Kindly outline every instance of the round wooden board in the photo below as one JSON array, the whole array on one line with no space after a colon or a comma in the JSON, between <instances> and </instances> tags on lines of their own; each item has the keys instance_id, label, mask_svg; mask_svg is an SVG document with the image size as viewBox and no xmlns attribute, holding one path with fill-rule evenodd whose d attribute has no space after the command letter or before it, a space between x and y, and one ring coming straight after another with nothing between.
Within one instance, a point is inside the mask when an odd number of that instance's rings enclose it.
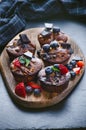
<instances>
[{"instance_id":1,"label":"round wooden board","mask_svg":"<svg viewBox=\"0 0 86 130\"><path fill-rule=\"evenodd\" d=\"M84 74L85 68L84 66L83 69L82 69L80 74L76 76L74 80L70 80L69 84L67 88L67 89L60 94L56 93L50 93L43 91L42 90L41 96L37 97L35 97L32 93L30 96L26 96L26 98L22 98L16 95L14 91L15 85L16 87L16 82L11 72L10 67L9 68L10 62L9 57L6 51L6 49L4 49L1 55L0 60L0 67L2 74L4 80L6 84L6 86L14 101L24 107L31 108L39 108L51 106L58 103L64 99L73 89L80 80L83 74ZM32 42L36 44L36 48L39 49L40 47L39 43L37 39L37 35L44 29L42 28L31 28L33 29L29 29L22 32L20 33L24 33L27 34L29 38ZM77 55L83 58L84 63L85 61L85 60L84 56L82 52L76 43L68 36L68 42L72 44L71 45L74 51L74 53L71 57L71 58L76 55ZM15 38L13 39L19 38L19 33ZM7 44L11 44L13 40L12 38L12 40Z\"/></svg>"}]
</instances>

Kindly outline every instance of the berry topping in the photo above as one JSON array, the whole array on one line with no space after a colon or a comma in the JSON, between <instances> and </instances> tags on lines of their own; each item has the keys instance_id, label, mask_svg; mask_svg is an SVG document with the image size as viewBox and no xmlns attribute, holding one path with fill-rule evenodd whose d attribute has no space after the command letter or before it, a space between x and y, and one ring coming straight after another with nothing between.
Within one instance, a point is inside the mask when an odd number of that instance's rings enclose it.
<instances>
[{"instance_id":1,"label":"berry topping","mask_svg":"<svg viewBox=\"0 0 86 130\"><path fill-rule=\"evenodd\" d=\"M73 61L70 61L70 65L71 63L74 68L76 65L76 61L75 60L71 60Z\"/></svg>"},{"instance_id":2,"label":"berry topping","mask_svg":"<svg viewBox=\"0 0 86 130\"><path fill-rule=\"evenodd\" d=\"M55 40L50 43L50 47L55 48L59 47L59 45L57 41Z\"/></svg>"},{"instance_id":3,"label":"berry topping","mask_svg":"<svg viewBox=\"0 0 86 130\"><path fill-rule=\"evenodd\" d=\"M61 74L66 74L68 71L67 67L62 64L60 64L59 67Z\"/></svg>"},{"instance_id":4,"label":"berry topping","mask_svg":"<svg viewBox=\"0 0 86 130\"><path fill-rule=\"evenodd\" d=\"M41 90L39 89L34 89L34 95L36 96L40 96L41 92Z\"/></svg>"},{"instance_id":5,"label":"berry topping","mask_svg":"<svg viewBox=\"0 0 86 130\"><path fill-rule=\"evenodd\" d=\"M78 67L82 68L84 66L84 62L82 61L78 61L77 64Z\"/></svg>"},{"instance_id":6,"label":"berry topping","mask_svg":"<svg viewBox=\"0 0 86 130\"><path fill-rule=\"evenodd\" d=\"M76 74L74 71L70 71L71 77L72 79L75 78Z\"/></svg>"},{"instance_id":7,"label":"berry topping","mask_svg":"<svg viewBox=\"0 0 86 130\"><path fill-rule=\"evenodd\" d=\"M59 33L60 32L60 28L58 27L54 27L53 29L53 33Z\"/></svg>"},{"instance_id":8,"label":"berry topping","mask_svg":"<svg viewBox=\"0 0 86 130\"><path fill-rule=\"evenodd\" d=\"M37 89L35 88L40 89L41 89L41 86L34 82L29 82L28 85L32 87L33 89Z\"/></svg>"},{"instance_id":9,"label":"berry topping","mask_svg":"<svg viewBox=\"0 0 86 130\"><path fill-rule=\"evenodd\" d=\"M53 71L56 72L60 72L59 68L59 64L54 64L52 68Z\"/></svg>"},{"instance_id":10,"label":"berry topping","mask_svg":"<svg viewBox=\"0 0 86 130\"><path fill-rule=\"evenodd\" d=\"M80 67L75 67L77 68L73 68L73 70L76 74L80 74Z\"/></svg>"},{"instance_id":11,"label":"berry topping","mask_svg":"<svg viewBox=\"0 0 86 130\"><path fill-rule=\"evenodd\" d=\"M50 45L49 44L45 44L44 46L43 44L43 49L45 52L49 52L50 50Z\"/></svg>"},{"instance_id":12,"label":"berry topping","mask_svg":"<svg viewBox=\"0 0 86 130\"><path fill-rule=\"evenodd\" d=\"M26 92L27 94L31 94L33 90L34 89L30 86L26 86Z\"/></svg>"},{"instance_id":13,"label":"berry topping","mask_svg":"<svg viewBox=\"0 0 86 130\"><path fill-rule=\"evenodd\" d=\"M51 67L47 67L46 69L45 67L45 71L46 75L50 75L53 71Z\"/></svg>"},{"instance_id":14,"label":"berry topping","mask_svg":"<svg viewBox=\"0 0 86 130\"><path fill-rule=\"evenodd\" d=\"M72 70L73 69L73 65L72 64L68 64L65 66L69 69L67 70Z\"/></svg>"},{"instance_id":15,"label":"berry topping","mask_svg":"<svg viewBox=\"0 0 86 130\"><path fill-rule=\"evenodd\" d=\"M55 69L56 68L59 68L59 64L54 64Z\"/></svg>"},{"instance_id":16,"label":"berry topping","mask_svg":"<svg viewBox=\"0 0 86 130\"><path fill-rule=\"evenodd\" d=\"M25 98L26 94L25 87L23 82L22 82L18 84L17 84L15 88L15 93L19 96Z\"/></svg>"},{"instance_id":17,"label":"berry topping","mask_svg":"<svg viewBox=\"0 0 86 130\"><path fill-rule=\"evenodd\" d=\"M19 59L15 59L13 62L14 66L19 67L20 69L21 65Z\"/></svg>"}]
</instances>

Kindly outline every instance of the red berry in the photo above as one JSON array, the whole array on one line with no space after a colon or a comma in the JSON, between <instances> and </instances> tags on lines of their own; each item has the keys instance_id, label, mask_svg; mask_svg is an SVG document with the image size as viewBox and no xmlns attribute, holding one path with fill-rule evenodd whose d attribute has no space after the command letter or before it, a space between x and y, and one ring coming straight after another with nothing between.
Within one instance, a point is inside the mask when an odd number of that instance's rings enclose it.
<instances>
[{"instance_id":1,"label":"red berry","mask_svg":"<svg viewBox=\"0 0 86 130\"><path fill-rule=\"evenodd\" d=\"M14 66L19 67L21 67L20 61L17 59L16 58L13 62Z\"/></svg>"},{"instance_id":2,"label":"red berry","mask_svg":"<svg viewBox=\"0 0 86 130\"><path fill-rule=\"evenodd\" d=\"M61 74L66 74L68 71L67 67L62 64L60 64L59 67Z\"/></svg>"},{"instance_id":3,"label":"red berry","mask_svg":"<svg viewBox=\"0 0 86 130\"><path fill-rule=\"evenodd\" d=\"M41 89L41 86L34 82L29 82L28 85L35 89Z\"/></svg>"},{"instance_id":4,"label":"red berry","mask_svg":"<svg viewBox=\"0 0 86 130\"><path fill-rule=\"evenodd\" d=\"M82 68L84 66L84 62L82 61L78 61L77 63L78 67Z\"/></svg>"},{"instance_id":5,"label":"red berry","mask_svg":"<svg viewBox=\"0 0 86 130\"><path fill-rule=\"evenodd\" d=\"M22 82L18 84L17 84L15 88L15 93L19 96L25 98L26 94L25 87L23 82Z\"/></svg>"},{"instance_id":6,"label":"red berry","mask_svg":"<svg viewBox=\"0 0 86 130\"><path fill-rule=\"evenodd\" d=\"M80 67L75 67L77 68L73 68L73 70L76 74L80 74Z\"/></svg>"}]
</instances>

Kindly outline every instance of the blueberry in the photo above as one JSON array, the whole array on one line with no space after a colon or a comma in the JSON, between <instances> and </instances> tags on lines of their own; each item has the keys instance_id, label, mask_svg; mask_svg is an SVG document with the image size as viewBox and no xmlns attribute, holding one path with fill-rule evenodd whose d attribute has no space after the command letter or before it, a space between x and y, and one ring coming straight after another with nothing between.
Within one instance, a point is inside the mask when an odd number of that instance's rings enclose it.
<instances>
[{"instance_id":1,"label":"blueberry","mask_svg":"<svg viewBox=\"0 0 86 130\"><path fill-rule=\"evenodd\" d=\"M33 90L31 86L26 86L26 90L27 94L28 94L32 93Z\"/></svg>"},{"instance_id":2,"label":"blueberry","mask_svg":"<svg viewBox=\"0 0 86 130\"><path fill-rule=\"evenodd\" d=\"M41 92L41 90L39 89L34 89L34 95L36 96L40 96Z\"/></svg>"},{"instance_id":3,"label":"blueberry","mask_svg":"<svg viewBox=\"0 0 86 130\"><path fill-rule=\"evenodd\" d=\"M69 69L67 70L72 70L73 69L73 65L72 64L68 64L65 66Z\"/></svg>"},{"instance_id":4,"label":"blueberry","mask_svg":"<svg viewBox=\"0 0 86 130\"><path fill-rule=\"evenodd\" d=\"M73 59L71 62L70 60L70 65L71 63L74 68L76 64L76 63L75 59L74 61Z\"/></svg>"},{"instance_id":5,"label":"blueberry","mask_svg":"<svg viewBox=\"0 0 86 130\"><path fill-rule=\"evenodd\" d=\"M74 71L70 71L71 77L71 78L75 78L76 74Z\"/></svg>"},{"instance_id":6,"label":"blueberry","mask_svg":"<svg viewBox=\"0 0 86 130\"><path fill-rule=\"evenodd\" d=\"M55 64L53 65L55 68L59 68L59 64Z\"/></svg>"},{"instance_id":7,"label":"blueberry","mask_svg":"<svg viewBox=\"0 0 86 130\"><path fill-rule=\"evenodd\" d=\"M48 75L52 73L53 71L51 67L47 67L46 69L45 67L45 71L46 75Z\"/></svg>"},{"instance_id":8,"label":"blueberry","mask_svg":"<svg viewBox=\"0 0 86 130\"><path fill-rule=\"evenodd\" d=\"M57 41L55 40L50 43L50 47L54 48L59 47L59 45Z\"/></svg>"},{"instance_id":9,"label":"blueberry","mask_svg":"<svg viewBox=\"0 0 86 130\"><path fill-rule=\"evenodd\" d=\"M45 44L44 46L43 44L43 49L45 52L49 52L50 48L50 45L49 44Z\"/></svg>"},{"instance_id":10,"label":"blueberry","mask_svg":"<svg viewBox=\"0 0 86 130\"><path fill-rule=\"evenodd\" d=\"M53 29L53 33L59 33L60 32L60 28L58 27L54 27Z\"/></svg>"}]
</instances>

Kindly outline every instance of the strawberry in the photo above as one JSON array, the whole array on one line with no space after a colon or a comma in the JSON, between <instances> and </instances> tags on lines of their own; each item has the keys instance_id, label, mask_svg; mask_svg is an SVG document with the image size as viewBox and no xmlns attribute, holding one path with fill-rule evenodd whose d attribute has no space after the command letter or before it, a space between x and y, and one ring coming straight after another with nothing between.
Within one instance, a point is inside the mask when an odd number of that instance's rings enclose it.
<instances>
[{"instance_id":1,"label":"strawberry","mask_svg":"<svg viewBox=\"0 0 86 130\"><path fill-rule=\"evenodd\" d=\"M17 59L13 61L14 66L19 67L21 67L20 61Z\"/></svg>"},{"instance_id":2,"label":"strawberry","mask_svg":"<svg viewBox=\"0 0 86 130\"><path fill-rule=\"evenodd\" d=\"M73 70L76 74L80 74L80 67L75 67L77 68L73 68Z\"/></svg>"},{"instance_id":3,"label":"strawberry","mask_svg":"<svg viewBox=\"0 0 86 130\"><path fill-rule=\"evenodd\" d=\"M28 85L30 86L34 89L41 89L41 86L34 82L29 82Z\"/></svg>"},{"instance_id":4,"label":"strawberry","mask_svg":"<svg viewBox=\"0 0 86 130\"><path fill-rule=\"evenodd\" d=\"M84 62L82 61L78 61L77 64L78 67L82 68L84 66Z\"/></svg>"},{"instance_id":5,"label":"strawberry","mask_svg":"<svg viewBox=\"0 0 86 130\"><path fill-rule=\"evenodd\" d=\"M59 67L61 74L66 74L68 71L67 67L62 64L60 64Z\"/></svg>"},{"instance_id":6,"label":"strawberry","mask_svg":"<svg viewBox=\"0 0 86 130\"><path fill-rule=\"evenodd\" d=\"M23 82L22 82L18 84L17 84L15 88L15 93L19 96L25 98L26 94L25 87Z\"/></svg>"}]
</instances>

